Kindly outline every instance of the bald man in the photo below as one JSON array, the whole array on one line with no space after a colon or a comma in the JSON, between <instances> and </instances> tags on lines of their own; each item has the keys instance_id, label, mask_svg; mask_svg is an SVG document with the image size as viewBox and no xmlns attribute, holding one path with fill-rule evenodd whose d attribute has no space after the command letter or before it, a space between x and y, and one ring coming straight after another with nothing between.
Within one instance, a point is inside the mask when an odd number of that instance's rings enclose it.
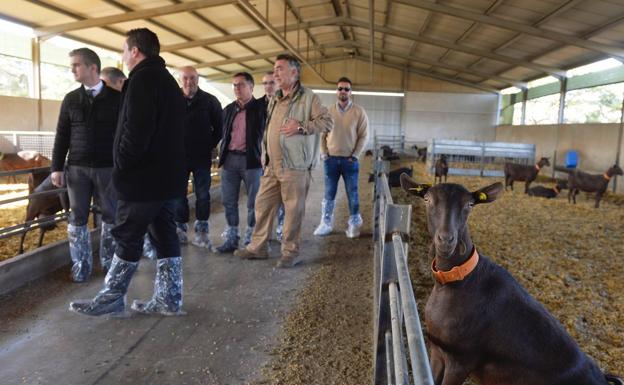
<instances>
[{"instance_id":1,"label":"bald man","mask_svg":"<svg viewBox=\"0 0 624 385\"><path fill-rule=\"evenodd\" d=\"M101 70L100 74L100 78L106 83L106 85L116 90L121 92L124 82L127 78L123 72L119 69L114 67L106 67Z\"/></svg>"},{"instance_id":2,"label":"bald man","mask_svg":"<svg viewBox=\"0 0 624 385\"><path fill-rule=\"evenodd\" d=\"M210 196L212 153L221 139L223 121L221 104L216 97L198 88L199 77L195 68L188 66L180 69L179 79L186 102L187 109L185 129L185 142L187 165L187 179L192 173L194 190L196 196L194 232L195 232L193 244L212 250L212 245L209 239ZM189 208L187 199L185 197L176 201L175 210L175 218L178 236L181 243L188 242L188 234Z\"/></svg>"}]
</instances>

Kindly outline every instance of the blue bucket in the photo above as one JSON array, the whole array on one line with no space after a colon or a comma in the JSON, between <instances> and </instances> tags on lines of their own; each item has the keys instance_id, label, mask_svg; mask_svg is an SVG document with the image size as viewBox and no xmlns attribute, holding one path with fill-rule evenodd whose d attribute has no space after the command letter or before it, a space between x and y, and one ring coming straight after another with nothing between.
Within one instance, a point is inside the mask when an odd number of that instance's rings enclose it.
<instances>
[{"instance_id":1,"label":"blue bucket","mask_svg":"<svg viewBox=\"0 0 624 385\"><path fill-rule=\"evenodd\" d=\"M565 160L565 167L568 168L576 168L578 165L578 155L577 151L569 151L566 153Z\"/></svg>"}]
</instances>

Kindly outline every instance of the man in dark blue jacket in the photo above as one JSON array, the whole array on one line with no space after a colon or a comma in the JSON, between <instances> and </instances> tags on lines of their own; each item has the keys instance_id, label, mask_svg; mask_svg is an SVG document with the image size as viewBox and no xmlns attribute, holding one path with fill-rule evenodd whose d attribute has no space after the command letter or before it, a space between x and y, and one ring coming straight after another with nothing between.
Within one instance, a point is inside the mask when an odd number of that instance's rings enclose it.
<instances>
[{"instance_id":1,"label":"man in dark blue jacket","mask_svg":"<svg viewBox=\"0 0 624 385\"><path fill-rule=\"evenodd\" d=\"M234 252L238 247L239 239L239 229L238 200L241 182L245 184L247 191L247 227L245 232L244 245L249 244L255 223L255 198L259 188L262 170L261 165L261 144L265 128L266 112L266 106L263 99L255 99L253 95L254 79L248 72L234 74L232 84L236 100L227 106L224 111L223 139L221 143L219 165L222 169L221 174L222 201L224 207L227 226L225 233L225 242L217 248L217 252L224 253Z\"/></svg>"},{"instance_id":2,"label":"man in dark blue jacket","mask_svg":"<svg viewBox=\"0 0 624 385\"><path fill-rule=\"evenodd\" d=\"M83 282L89 278L92 270L92 255L90 234L87 227L87 222L92 198L97 198L102 215L100 251L100 260L102 268L106 271L109 267L114 254L114 242L111 233L115 218L115 197L111 187L111 176L113 163L112 151L121 93L109 87L99 78L101 64L98 55L89 48L79 48L70 52L71 67L76 81L81 83L81 87L67 94L62 102L54 144L51 171L51 178L54 185L62 188L66 179L71 210L68 227L69 250L72 261L72 279L76 282Z\"/></svg>"},{"instance_id":3,"label":"man in dark blue jacket","mask_svg":"<svg viewBox=\"0 0 624 385\"><path fill-rule=\"evenodd\" d=\"M194 192L196 197L195 208L196 220L194 224L195 237L192 243L198 246L213 249L209 237L210 195L212 156L213 151L221 139L223 122L221 105L217 98L198 87L198 74L195 68L188 66L180 69L180 80L187 107L185 134L185 142L187 165L187 179L192 172ZM188 241L187 230L188 232L189 210L188 200L186 196L176 201L175 221L180 242L184 243Z\"/></svg>"},{"instance_id":4,"label":"man in dark blue jacket","mask_svg":"<svg viewBox=\"0 0 624 385\"><path fill-rule=\"evenodd\" d=\"M132 309L142 313L172 315L181 314L182 298L182 271L180 246L173 217L174 200L184 196L186 188L186 170L183 132L186 105L178 84L166 69L164 60L159 56L160 45L156 34L145 28L130 30L124 43L123 60L130 71L129 76L123 87L121 108L114 143L114 154L113 183L118 197L116 224L112 232L117 244L115 255L104 282L104 287L93 300L76 301L70 304L70 310L82 314L96 316L109 313L122 313L125 309L125 295L142 253L143 236L147 230L157 253L157 269L152 300L145 302L134 301Z\"/></svg>"}]
</instances>

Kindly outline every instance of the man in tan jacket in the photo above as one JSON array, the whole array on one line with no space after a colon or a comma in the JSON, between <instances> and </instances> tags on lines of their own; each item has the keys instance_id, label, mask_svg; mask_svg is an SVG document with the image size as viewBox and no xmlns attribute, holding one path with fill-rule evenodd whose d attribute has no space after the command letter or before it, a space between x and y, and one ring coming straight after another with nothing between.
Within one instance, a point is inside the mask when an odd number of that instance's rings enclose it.
<instances>
[{"instance_id":1,"label":"man in tan jacket","mask_svg":"<svg viewBox=\"0 0 624 385\"><path fill-rule=\"evenodd\" d=\"M334 121L334 127L331 132L321 134L321 157L324 161L325 185L325 194L321 207L322 212L321 221L314 234L321 236L331 234L333 227L333 212L338 184L341 176L344 180L350 213L346 234L348 238L357 238L363 221L359 211L358 183L359 167L358 159L366 144L368 137L368 116L362 107L352 102L351 98L352 83L347 77L341 77L337 83L337 102L328 109Z\"/></svg>"},{"instance_id":2,"label":"man in tan jacket","mask_svg":"<svg viewBox=\"0 0 624 385\"><path fill-rule=\"evenodd\" d=\"M256 222L251 242L246 248L235 251L234 256L250 259L266 259L268 255L268 242L274 219L282 201L285 209L285 217L281 247L281 257L276 267L291 267L300 262L299 247L302 222L305 212L305 203L311 179L311 170L317 165L320 146L320 134L331 131L333 124L331 116L314 93L300 83L301 64L294 56L283 54L277 57L274 66L274 78L279 89L269 103L267 114L267 124L262 145L262 159L264 171L260 183L260 189L256 198L255 214Z\"/></svg>"}]
</instances>

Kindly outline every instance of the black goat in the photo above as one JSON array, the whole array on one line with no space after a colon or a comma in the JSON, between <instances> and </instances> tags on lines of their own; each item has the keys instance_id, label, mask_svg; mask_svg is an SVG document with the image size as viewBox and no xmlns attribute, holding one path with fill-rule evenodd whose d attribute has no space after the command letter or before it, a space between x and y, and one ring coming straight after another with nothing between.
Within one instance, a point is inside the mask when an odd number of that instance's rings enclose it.
<instances>
[{"instance_id":1,"label":"black goat","mask_svg":"<svg viewBox=\"0 0 624 385\"><path fill-rule=\"evenodd\" d=\"M26 210L26 216L25 221L30 221L36 219L40 219L51 216L62 210L69 211L69 200L68 195L65 191L64 193L46 195L29 198L28 204ZM42 172L34 172L29 175L28 183L29 185L29 194L57 189L52 183L50 173L46 171ZM45 232L57 228L54 222L45 223L39 223L40 235L39 233L38 248L42 245ZM24 251L24 242L27 231L21 234L19 252L21 255Z\"/></svg>"},{"instance_id":2,"label":"black goat","mask_svg":"<svg viewBox=\"0 0 624 385\"><path fill-rule=\"evenodd\" d=\"M589 174L576 169L569 169L556 166L555 170L568 173L568 189L569 187L568 199L569 203L572 200L575 205L576 203L576 196L580 191L591 192L595 192L595 208L599 208L600 201L608 186L610 179L615 175L623 175L623 170L618 165L614 165L607 170L603 175L597 175Z\"/></svg>"},{"instance_id":3,"label":"black goat","mask_svg":"<svg viewBox=\"0 0 624 385\"><path fill-rule=\"evenodd\" d=\"M437 183L437 179L439 178L439 183L442 183L442 176L444 176L444 182L448 181L447 180L448 170L448 166L447 159L445 154L442 154L435 164L435 172L434 183Z\"/></svg>"},{"instance_id":4,"label":"black goat","mask_svg":"<svg viewBox=\"0 0 624 385\"><path fill-rule=\"evenodd\" d=\"M388 177L388 181L389 187L401 187L400 180L400 175L405 173L410 176L414 175L413 174L413 165L409 168L400 168L389 172ZM369 183L374 181L375 176L373 173L369 173Z\"/></svg>"},{"instance_id":5,"label":"black goat","mask_svg":"<svg viewBox=\"0 0 624 385\"><path fill-rule=\"evenodd\" d=\"M542 157L538 163L533 166L522 165L511 163L504 163L505 185L505 190L509 185L513 192L513 181L525 181L525 193L527 193L530 185L536 178L540 170L545 166L550 166L548 158Z\"/></svg>"},{"instance_id":6,"label":"black goat","mask_svg":"<svg viewBox=\"0 0 624 385\"><path fill-rule=\"evenodd\" d=\"M417 145L413 145L412 148L417 154L417 160L422 162L426 162L427 154L427 147L420 147L420 149Z\"/></svg>"},{"instance_id":7,"label":"black goat","mask_svg":"<svg viewBox=\"0 0 624 385\"><path fill-rule=\"evenodd\" d=\"M432 270L435 282L424 312L430 346L430 362L435 385L461 385L471 375L482 385L550 385L559 384L594 385L621 384L621 379L603 374L590 357L583 353L561 324L504 269L479 253L473 244L467 226L468 217L474 205L494 202L502 192L504 186L499 182L472 192L458 184L446 183L433 186L418 183L406 175L401 175L401 185L409 193L424 199L426 209L427 225L431 239Z\"/></svg>"},{"instance_id":8,"label":"black goat","mask_svg":"<svg viewBox=\"0 0 624 385\"><path fill-rule=\"evenodd\" d=\"M562 180L557 182L557 183L553 188L549 188L542 186L537 186L529 188L528 193L529 196L541 197L549 199L555 198L562 190L567 188L567 181Z\"/></svg>"}]
</instances>

